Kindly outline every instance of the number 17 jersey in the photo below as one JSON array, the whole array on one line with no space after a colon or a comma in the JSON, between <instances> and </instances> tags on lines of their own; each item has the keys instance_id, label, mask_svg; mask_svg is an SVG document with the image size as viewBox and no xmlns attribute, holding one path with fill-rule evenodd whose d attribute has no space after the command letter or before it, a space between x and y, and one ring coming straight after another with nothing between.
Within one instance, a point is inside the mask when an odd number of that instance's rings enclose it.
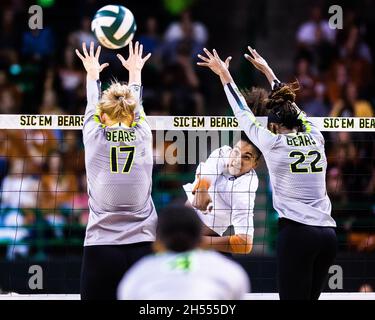
<instances>
[{"instance_id":1,"label":"number 17 jersey","mask_svg":"<svg viewBox=\"0 0 375 320\"><path fill-rule=\"evenodd\" d=\"M137 106L135 112L135 120L129 128L120 123L110 126L106 126L100 123L100 119L96 113L96 107L99 100L100 88L100 82L90 81L87 84L87 97L88 101L83 128L83 138L85 150L85 162L88 186L89 204L89 219L86 231L85 246L96 245L114 245L127 244L155 240L157 217L156 211L151 197L153 161L152 144L152 134L141 104L141 87L137 85L130 85L131 90L137 101Z\"/></svg>"}]
</instances>

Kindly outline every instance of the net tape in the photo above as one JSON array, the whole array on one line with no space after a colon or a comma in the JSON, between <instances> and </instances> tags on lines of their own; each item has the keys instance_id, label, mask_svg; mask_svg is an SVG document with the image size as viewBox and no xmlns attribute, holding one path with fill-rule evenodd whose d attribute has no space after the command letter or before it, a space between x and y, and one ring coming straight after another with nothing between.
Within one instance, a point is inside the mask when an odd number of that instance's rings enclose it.
<instances>
[{"instance_id":1,"label":"net tape","mask_svg":"<svg viewBox=\"0 0 375 320\"><path fill-rule=\"evenodd\" d=\"M241 130L238 122L235 117L225 116L148 116L147 118L152 130L176 130L199 131L234 130ZM0 115L0 129L66 129L81 130L83 125L84 116L80 115ZM321 131L375 132L375 118L353 117L310 117L309 120ZM266 127L267 121L267 117L257 117L258 121Z\"/></svg>"}]
</instances>

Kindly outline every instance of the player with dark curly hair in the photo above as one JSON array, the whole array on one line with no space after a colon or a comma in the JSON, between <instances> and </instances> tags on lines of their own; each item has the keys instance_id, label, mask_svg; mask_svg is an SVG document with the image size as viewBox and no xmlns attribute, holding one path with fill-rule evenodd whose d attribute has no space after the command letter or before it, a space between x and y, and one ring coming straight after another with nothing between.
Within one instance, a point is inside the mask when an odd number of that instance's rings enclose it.
<instances>
[{"instance_id":1,"label":"player with dark curly hair","mask_svg":"<svg viewBox=\"0 0 375 320\"><path fill-rule=\"evenodd\" d=\"M331 215L331 203L326 190L326 176L327 162L324 146L325 141L320 131L308 120L295 103L295 86L280 83L267 63L256 51L249 47L250 55L244 55L256 68L263 72L272 86L272 90L268 97L261 91L251 90L245 94L249 100L253 100L252 108L256 114L249 108L244 97L236 86L228 69L231 58L222 61L214 49L212 53L205 49L206 56L198 55L201 60L198 64L209 68L220 77L222 83L229 102L241 127L255 145L261 150L268 168L272 189L273 205L279 216L279 230L277 242L277 252L279 291L280 299L318 299L325 283L328 274L328 270L334 261L336 255L337 241L334 228L336 224ZM256 119L254 115L268 115L268 128L263 127Z\"/></svg>"}]
</instances>

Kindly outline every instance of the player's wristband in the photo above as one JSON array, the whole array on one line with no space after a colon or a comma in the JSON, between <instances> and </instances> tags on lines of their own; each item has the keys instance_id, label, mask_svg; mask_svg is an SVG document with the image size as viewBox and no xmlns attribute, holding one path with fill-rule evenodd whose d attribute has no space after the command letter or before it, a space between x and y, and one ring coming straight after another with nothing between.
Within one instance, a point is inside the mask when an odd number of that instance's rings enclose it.
<instances>
[{"instance_id":1,"label":"player's wristband","mask_svg":"<svg viewBox=\"0 0 375 320\"><path fill-rule=\"evenodd\" d=\"M250 253L250 252L252 248L252 243L248 242L238 235L233 235L229 237L229 241L230 247L231 252L235 253L244 254Z\"/></svg>"},{"instance_id":2,"label":"player's wristband","mask_svg":"<svg viewBox=\"0 0 375 320\"><path fill-rule=\"evenodd\" d=\"M194 193L199 189L208 190L210 186L210 182L206 179L202 178L203 179L199 178L198 177L198 181L197 183L194 187L192 191L192 194L196 194Z\"/></svg>"}]
</instances>

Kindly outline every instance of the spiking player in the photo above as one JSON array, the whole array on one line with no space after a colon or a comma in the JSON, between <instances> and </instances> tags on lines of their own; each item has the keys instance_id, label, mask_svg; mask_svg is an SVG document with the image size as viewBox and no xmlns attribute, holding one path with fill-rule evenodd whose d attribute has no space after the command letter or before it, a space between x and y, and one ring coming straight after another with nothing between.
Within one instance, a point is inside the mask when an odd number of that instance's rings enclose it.
<instances>
[{"instance_id":1,"label":"spiking player","mask_svg":"<svg viewBox=\"0 0 375 320\"><path fill-rule=\"evenodd\" d=\"M225 253L248 254L252 251L254 228L253 221L255 196L258 186L258 179L255 169L261 156L260 150L242 133L241 138L234 147L224 146L213 151L207 160L199 165L196 170L196 179L193 184L188 184L184 187L191 205L197 209L198 214L205 226L204 231L202 246L206 248L211 248Z\"/></svg>"},{"instance_id":2,"label":"spiking player","mask_svg":"<svg viewBox=\"0 0 375 320\"><path fill-rule=\"evenodd\" d=\"M94 52L94 44L90 43L90 49L88 53L84 42L82 46L83 54L76 50L76 54L82 61L87 73L87 104L83 129L83 138L85 149L85 161L88 183L89 205L90 212L85 239L81 278L81 299L116 299L116 291L119 281L130 266L143 256L152 252L151 244L155 239L157 216L151 196L152 170L152 134L143 110L141 98L141 71L150 54L142 58L143 47L137 42L134 47L129 43L129 56L126 61L120 54L118 57L125 69L129 70L129 85L114 82L100 97L99 73L109 64L99 64L100 47Z\"/></svg>"},{"instance_id":3,"label":"spiking player","mask_svg":"<svg viewBox=\"0 0 375 320\"><path fill-rule=\"evenodd\" d=\"M236 86L228 69L230 58L222 62L215 49L212 53L205 49L206 56L198 55L202 61L197 64L209 68L219 76L232 109L242 128L251 140L262 152L268 168L271 182L274 207L279 215L279 231L277 243L277 250L279 293L281 299L318 299L328 275L328 270L335 258L337 246L337 241L334 228L336 224L331 215L331 203L327 195L325 179L327 164L324 148L324 138L318 129L306 119L304 113L299 110L295 103L295 94L292 87L280 83L267 63L257 52L249 47L251 55L244 55L253 65L265 74L273 88L268 100L260 102L270 111L268 117L268 129L260 125Z\"/></svg>"}]
</instances>

